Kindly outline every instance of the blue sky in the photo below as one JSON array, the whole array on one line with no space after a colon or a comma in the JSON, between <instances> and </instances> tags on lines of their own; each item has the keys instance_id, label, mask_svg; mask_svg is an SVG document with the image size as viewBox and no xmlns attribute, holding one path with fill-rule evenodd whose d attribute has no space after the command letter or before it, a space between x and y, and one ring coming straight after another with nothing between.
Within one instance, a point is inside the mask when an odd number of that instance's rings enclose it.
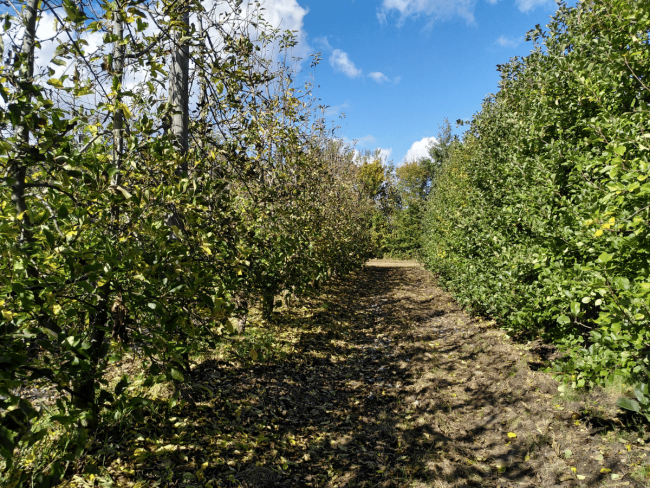
<instances>
[{"instance_id":1,"label":"blue sky","mask_svg":"<svg viewBox=\"0 0 650 488\"><path fill-rule=\"evenodd\" d=\"M314 73L317 93L323 104L330 105L329 118L339 122L346 139L358 139L358 148L382 148L398 165L407 157L421 155L429 139L435 136L445 117L452 121L469 118L478 110L485 96L497 90L498 74L495 66L516 55L525 56L533 47L524 41L525 34L537 24L546 25L557 6L550 0L267 0L269 15L275 19L281 18L284 26L300 29L302 51L321 51L323 60ZM345 119L338 119L339 113L345 113Z\"/></svg>"},{"instance_id":2,"label":"blue sky","mask_svg":"<svg viewBox=\"0 0 650 488\"><path fill-rule=\"evenodd\" d=\"M426 154L426 146L437 133L445 117L453 123L458 119L468 119L479 110L484 96L497 90L498 74L495 66L514 56L525 56L533 47L524 41L525 34L537 24L546 25L556 8L554 0L260 0L265 10L264 16L270 24L298 32L299 43L292 54L307 59L310 53L322 52L322 61L315 71L315 92L323 104L330 106L326 116L341 127L340 134L348 140L358 140L357 149L382 149L384 154L396 163ZM55 35L53 17L46 12L38 27L39 39L49 39ZM57 43L45 41L37 56L37 64L44 67L52 57ZM101 33L88 36L89 45L95 48L102 45ZM257 0L244 0L244 4L251 7ZM303 62L303 70L308 71L309 62ZM3 34L4 45L9 46L8 38ZM220 0L202 0L208 4Z\"/></svg>"}]
</instances>

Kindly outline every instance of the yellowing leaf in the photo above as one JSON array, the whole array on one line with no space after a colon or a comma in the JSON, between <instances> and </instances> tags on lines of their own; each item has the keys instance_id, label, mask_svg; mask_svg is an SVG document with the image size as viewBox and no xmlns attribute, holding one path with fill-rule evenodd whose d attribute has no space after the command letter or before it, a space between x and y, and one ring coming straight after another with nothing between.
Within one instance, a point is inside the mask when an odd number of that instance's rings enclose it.
<instances>
[{"instance_id":1,"label":"yellowing leaf","mask_svg":"<svg viewBox=\"0 0 650 488\"><path fill-rule=\"evenodd\" d=\"M62 89L64 88L63 83L60 79L54 78L50 78L46 83L58 89Z\"/></svg>"},{"instance_id":2,"label":"yellowing leaf","mask_svg":"<svg viewBox=\"0 0 650 488\"><path fill-rule=\"evenodd\" d=\"M506 434L508 435L507 436L511 438L517 438L517 434L513 433L514 432L510 432Z\"/></svg>"},{"instance_id":3,"label":"yellowing leaf","mask_svg":"<svg viewBox=\"0 0 650 488\"><path fill-rule=\"evenodd\" d=\"M149 456L149 451L143 448L136 448L132 456L136 459L140 459L140 460L145 458Z\"/></svg>"},{"instance_id":4,"label":"yellowing leaf","mask_svg":"<svg viewBox=\"0 0 650 488\"><path fill-rule=\"evenodd\" d=\"M234 333L234 328L230 320L227 320L226 323L226 327L229 333Z\"/></svg>"},{"instance_id":5,"label":"yellowing leaf","mask_svg":"<svg viewBox=\"0 0 650 488\"><path fill-rule=\"evenodd\" d=\"M577 475L577 479L580 480L584 480L586 477L583 475Z\"/></svg>"},{"instance_id":6,"label":"yellowing leaf","mask_svg":"<svg viewBox=\"0 0 650 488\"><path fill-rule=\"evenodd\" d=\"M121 109L125 118L128 119L132 118L131 117L131 113L129 109L125 104L120 102L118 105L119 109Z\"/></svg>"},{"instance_id":7,"label":"yellowing leaf","mask_svg":"<svg viewBox=\"0 0 650 488\"><path fill-rule=\"evenodd\" d=\"M611 469L607 468L601 468L600 473L610 473L611 471Z\"/></svg>"},{"instance_id":8,"label":"yellowing leaf","mask_svg":"<svg viewBox=\"0 0 650 488\"><path fill-rule=\"evenodd\" d=\"M258 351L257 353L256 349L251 349L250 352L252 358L255 362L258 358Z\"/></svg>"},{"instance_id":9,"label":"yellowing leaf","mask_svg":"<svg viewBox=\"0 0 650 488\"><path fill-rule=\"evenodd\" d=\"M594 237L599 237L603 235L603 230L600 230L600 229L595 232Z\"/></svg>"},{"instance_id":10,"label":"yellowing leaf","mask_svg":"<svg viewBox=\"0 0 650 488\"><path fill-rule=\"evenodd\" d=\"M61 310L61 306L57 304L56 304L52 307L54 315L58 315L59 314Z\"/></svg>"}]
</instances>

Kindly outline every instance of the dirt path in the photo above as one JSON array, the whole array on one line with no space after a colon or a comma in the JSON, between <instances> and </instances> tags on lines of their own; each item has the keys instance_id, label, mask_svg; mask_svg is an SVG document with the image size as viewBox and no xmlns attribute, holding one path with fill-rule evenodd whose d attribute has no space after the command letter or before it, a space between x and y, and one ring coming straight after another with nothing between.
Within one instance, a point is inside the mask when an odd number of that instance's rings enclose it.
<instances>
[{"instance_id":1,"label":"dirt path","mask_svg":"<svg viewBox=\"0 0 650 488\"><path fill-rule=\"evenodd\" d=\"M641 430L619 430L612 398L603 392L583 398L560 397L557 384L548 374L538 371L550 350L538 344L516 344L488 324L470 319L447 295L434 285L430 274L413 264L375 262L361 271L329 286L321 296L279 313L275 334L288 352L285 358L261 364L238 362L225 357L202 362L194 369L195 385L187 396L194 400L168 414L161 408L142 425L128 433L118 429L101 442L94 454L104 476L110 476L115 486L143 486L354 487L455 487L648 486L647 448ZM87 486L88 475L77 477L79 486Z\"/></svg>"}]
</instances>

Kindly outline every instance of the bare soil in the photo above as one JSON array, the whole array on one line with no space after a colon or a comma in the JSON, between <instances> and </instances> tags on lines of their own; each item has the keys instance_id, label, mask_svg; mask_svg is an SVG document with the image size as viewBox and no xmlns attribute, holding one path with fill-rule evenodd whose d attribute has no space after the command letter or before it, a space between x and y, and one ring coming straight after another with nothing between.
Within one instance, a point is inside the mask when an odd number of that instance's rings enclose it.
<instances>
[{"instance_id":1,"label":"bare soil","mask_svg":"<svg viewBox=\"0 0 650 488\"><path fill-rule=\"evenodd\" d=\"M161 407L142 424L109 432L91 449L97 475L81 474L73 478L77 486L91 486L101 480L111 486L314 487L540 487L649 486L648 452L645 425L636 425L615 407L616 397L600 390L581 395L557 392L559 384L544 369L557 354L552 346L539 343L518 344L488 322L467 316L447 293L438 288L429 272L411 263L375 261L361 271L329 284L321 295L280 310L272 327L278 340L290 351L284 359L265 362L235 361L224 356L203 361L194 368L192 383L185 392L187 403L170 411Z\"/></svg>"}]
</instances>

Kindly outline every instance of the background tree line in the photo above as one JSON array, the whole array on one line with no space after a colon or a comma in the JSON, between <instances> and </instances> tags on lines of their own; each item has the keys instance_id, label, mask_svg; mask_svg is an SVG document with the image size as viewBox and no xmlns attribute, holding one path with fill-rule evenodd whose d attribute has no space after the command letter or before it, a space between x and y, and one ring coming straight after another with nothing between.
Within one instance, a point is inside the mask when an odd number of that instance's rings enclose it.
<instances>
[{"instance_id":1,"label":"background tree line","mask_svg":"<svg viewBox=\"0 0 650 488\"><path fill-rule=\"evenodd\" d=\"M458 140L458 136L454 135L449 121L445 119L436 138L427 148L428 156L404 162L398 166L382 157L381 149L357 153L355 161L359 168L359 179L363 192L370 201L374 202L374 210L371 218L372 238L376 255L397 258L420 258L422 249L423 221L426 205L436 177Z\"/></svg>"}]
</instances>

